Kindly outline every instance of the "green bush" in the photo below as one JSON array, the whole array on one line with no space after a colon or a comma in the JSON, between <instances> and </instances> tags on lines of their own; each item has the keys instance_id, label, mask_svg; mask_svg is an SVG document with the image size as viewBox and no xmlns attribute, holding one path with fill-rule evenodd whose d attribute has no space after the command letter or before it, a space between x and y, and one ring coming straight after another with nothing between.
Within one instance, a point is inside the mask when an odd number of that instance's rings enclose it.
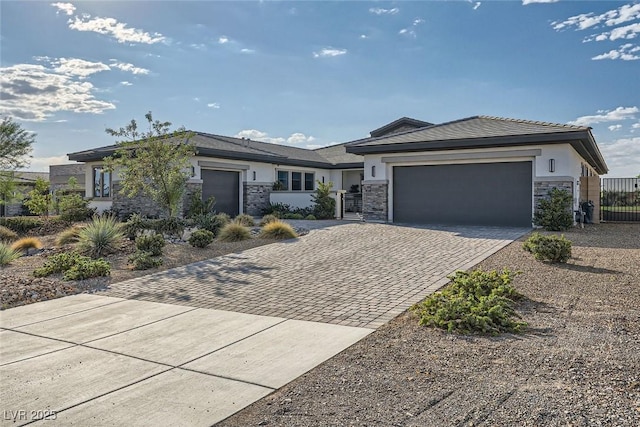
<instances>
[{"instance_id":1,"label":"green bush","mask_svg":"<svg viewBox=\"0 0 640 427\"><path fill-rule=\"evenodd\" d=\"M302 214L294 213L287 213L282 216L283 220L284 219L301 220L305 218L304 217Z\"/></svg>"},{"instance_id":2,"label":"green bush","mask_svg":"<svg viewBox=\"0 0 640 427\"><path fill-rule=\"evenodd\" d=\"M165 241L162 235L157 233L150 235L142 235L137 237L135 241L136 247L138 251L150 253L151 256L158 256L162 255L162 250L165 245Z\"/></svg>"},{"instance_id":3,"label":"green bush","mask_svg":"<svg viewBox=\"0 0 640 427\"><path fill-rule=\"evenodd\" d=\"M501 272L477 270L470 272L459 271L449 277L452 281L449 285L412 307L413 312L417 314L421 325L437 327L452 332L467 334L472 333L497 334L505 332L520 332L526 327L526 323L513 319L519 317L514 309L514 300L519 296L511 284L515 274L506 269Z\"/></svg>"},{"instance_id":4,"label":"green bush","mask_svg":"<svg viewBox=\"0 0 640 427\"><path fill-rule=\"evenodd\" d=\"M163 263L162 258L155 257L153 253L138 250L133 255L128 258L129 263L133 266L134 270L147 270L153 268L160 267Z\"/></svg>"},{"instance_id":5,"label":"green bush","mask_svg":"<svg viewBox=\"0 0 640 427\"><path fill-rule=\"evenodd\" d=\"M541 226L550 231L561 231L566 230L573 226L574 220L572 208L573 200L572 194L566 190L557 188L553 188L548 192L548 197L540 200L536 209L533 220L534 224Z\"/></svg>"},{"instance_id":6,"label":"green bush","mask_svg":"<svg viewBox=\"0 0 640 427\"><path fill-rule=\"evenodd\" d=\"M215 236L219 234L221 228L230 222L228 216L221 214L202 214L204 215L199 215L194 218L194 225L199 229L203 229L212 232Z\"/></svg>"},{"instance_id":7,"label":"green bush","mask_svg":"<svg viewBox=\"0 0 640 427\"><path fill-rule=\"evenodd\" d=\"M81 260L90 260L90 258L81 255L74 251L75 252L60 253L48 257L43 266L34 270L33 275L36 277L46 277L52 274L64 272L68 270Z\"/></svg>"},{"instance_id":8,"label":"green bush","mask_svg":"<svg viewBox=\"0 0 640 427\"><path fill-rule=\"evenodd\" d=\"M542 235L539 233L535 232L527 239L523 245L523 249L533 254L536 260L544 260L556 263L566 263L572 255L572 242L563 236L551 235Z\"/></svg>"},{"instance_id":9,"label":"green bush","mask_svg":"<svg viewBox=\"0 0 640 427\"><path fill-rule=\"evenodd\" d=\"M250 230L246 227L240 224L234 223L230 223L222 228L218 237L220 241L231 242L235 242L250 239L251 235Z\"/></svg>"},{"instance_id":10,"label":"green bush","mask_svg":"<svg viewBox=\"0 0 640 427\"><path fill-rule=\"evenodd\" d=\"M261 227L266 225L272 222L278 221L279 220L277 216L270 214L266 214L261 220L260 225Z\"/></svg>"},{"instance_id":11,"label":"green bush","mask_svg":"<svg viewBox=\"0 0 640 427\"><path fill-rule=\"evenodd\" d=\"M207 247L208 245L212 243L215 237L214 233L208 230L203 229L201 230L197 230L192 233L188 240L189 244L194 247L203 248Z\"/></svg>"},{"instance_id":12,"label":"green bush","mask_svg":"<svg viewBox=\"0 0 640 427\"><path fill-rule=\"evenodd\" d=\"M242 225L246 227L251 227L255 226L255 222L253 217L247 214L239 214L234 218L234 222L238 224Z\"/></svg>"},{"instance_id":13,"label":"green bush","mask_svg":"<svg viewBox=\"0 0 640 427\"><path fill-rule=\"evenodd\" d=\"M317 218L312 214L308 215L303 219L308 220L317 220Z\"/></svg>"},{"instance_id":14,"label":"green bush","mask_svg":"<svg viewBox=\"0 0 640 427\"><path fill-rule=\"evenodd\" d=\"M18 239L18 234L14 231L4 226L0 225L0 241L7 241L9 242L14 241Z\"/></svg>"},{"instance_id":15,"label":"green bush","mask_svg":"<svg viewBox=\"0 0 640 427\"><path fill-rule=\"evenodd\" d=\"M71 194L67 194L59 197L57 204L61 219L68 222L84 221L93 217L96 213L96 209L88 206L90 201L76 193Z\"/></svg>"},{"instance_id":16,"label":"green bush","mask_svg":"<svg viewBox=\"0 0 640 427\"><path fill-rule=\"evenodd\" d=\"M184 225L182 220L178 218L174 217L165 218L150 220L144 220L143 222L145 229L156 231L158 233L172 237L179 238L181 237L184 231Z\"/></svg>"},{"instance_id":17,"label":"green bush","mask_svg":"<svg viewBox=\"0 0 640 427\"><path fill-rule=\"evenodd\" d=\"M200 189L191 194L189 202L189 207L186 216L188 218L194 218L200 215L204 215L211 214L215 205L216 201L214 196L210 196L207 200L202 200L202 193Z\"/></svg>"},{"instance_id":18,"label":"green bush","mask_svg":"<svg viewBox=\"0 0 640 427\"><path fill-rule=\"evenodd\" d=\"M123 225L117 221L116 217L106 216L101 217L96 217L85 227L79 233L79 243L78 247L81 252L87 254L93 258L97 258L106 254L116 252L121 242L124 237L122 231Z\"/></svg>"},{"instance_id":19,"label":"green bush","mask_svg":"<svg viewBox=\"0 0 640 427\"><path fill-rule=\"evenodd\" d=\"M222 213L217 213L216 216L221 223L223 224L223 226L228 224L231 222L231 218L227 213L221 212Z\"/></svg>"},{"instance_id":20,"label":"green bush","mask_svg":"<svg viewBox=\"0 0 640 427\"><path fill-rule=\"evenodd\" d=\"M335 218L336 201L330 194L333 185L331 182L323 183L317 180L317 187L312 197L314 204L313 213L316 218L321 219L331 219Z\"/></svg>"},{"instance_id":21,"label":"green bush","mask_svg":"<svg viewBox=\"0 0 640 427\"><path fill-rule=\"evenodd\" d=\"M30 230L38 228L43 226L44 222L42 219L33 217L19 216L21 217L0 217L0 225L4 226L15 232L20 235L22 235L26 233Z\"/></svg>"},{"instance_id":22,"label":"green bush","mask_svg":"<svg viewBox=\"0 0 640 427\"><path fill-rule=\"evenodd\" d=\"M299 237L295 231L289 224L279 221L275 221L269 223L262 228L260 235L260 237L270 239L287 239Z\"/></svg>"},{"instance_id":23,"label":"green bush","mask_svg":"<svg viewBox=\"0 0 640 427\"><path fill-rule=\"evenodd\" d=\"M130 240L135 240L138 235L145 229L145 220L140 214L134 213L129 218L123 225L123 232L126 237Z\"/></svg>"},{"instance_id":24,"label":"green bush","mask_svg":"<svg viewBox=\"0 0 640 427\"><path fill-rule=\"evenodd\" d=\"M18 258L22 255L20 251L12 248L8 245L4 243L0 242L0 266L5 266L9 264L13 261Z\"/></svg>"},{"instance_id":25,"label":"green bush","mask_svg":"<svg viewBox=\"0 0 640 427\"><path fill-rule=\"evenodd\" d=\"M68 281L73 280L82 280L90 278L105 276L110 275L110 265L107 261L100 259L95 260L84 257L79 259L72 267L64 272L63 279Z\"/></svg>"}]
</instances>

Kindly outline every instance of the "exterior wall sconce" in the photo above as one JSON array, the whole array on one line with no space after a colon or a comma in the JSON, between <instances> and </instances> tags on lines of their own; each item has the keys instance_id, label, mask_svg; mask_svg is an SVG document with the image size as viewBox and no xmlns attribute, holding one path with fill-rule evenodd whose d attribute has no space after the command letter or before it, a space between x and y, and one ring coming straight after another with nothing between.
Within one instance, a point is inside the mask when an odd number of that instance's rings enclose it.
<instances>
[{"instance_id":1,"label":"exterior wall sconce","mask_svg":"<svg viewBox=\"0 0 640 427\"><path fill-rule=\"evenodd\" d=\"M253 171L252 173L253 181L256 181L256 171Z\"/></svg>"},{"instance_id":2,"label":"exterior wall sconce","mask_svg":"<svg viewBox=\"0 0 640 427\"><path fill-rule=\"evenodd\" d=\"M376 176L376 168L374 164L371 168L371 176L374 177Z\"/></svg>"},{"instance_id":3,"label":"exterior wall sconce","mask_svg":"<svg viewBox=\"0 0 640 427\"><path fill-rule=\"evenodd\" d=\"M555 159L549 159L549 172L555 172Z\"/></svg>"},{"instance_id":4,"label":"exterior wall sconce","mask_svg":"<svg viewBox=\"0 0 640 427\"><path fill-rule=\"evenodd\" d=\"M322 176L322 181L323 185L325 182L325 178L326 177Z\"/></svg>"}]
</instances>

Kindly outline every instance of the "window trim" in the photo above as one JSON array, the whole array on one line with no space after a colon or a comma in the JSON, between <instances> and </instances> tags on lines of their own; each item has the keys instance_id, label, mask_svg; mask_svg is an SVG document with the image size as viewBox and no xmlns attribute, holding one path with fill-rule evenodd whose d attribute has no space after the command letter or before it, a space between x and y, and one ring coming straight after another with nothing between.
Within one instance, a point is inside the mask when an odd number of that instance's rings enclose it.
<instances>
[{"instance_id":1,"label":"window trim","mask_svg":"<svg viewBox=\"0 0 640 427\"><path fill-rule=\"evenodd\" d=\"M283 182L279 179L280 177L280 173L287 173L287 185L281 190L276 191L302 192L311 192L315 191L315 181L316 171L309 171L289 169L276 169L276 182ZM293 189L293 173L300 173L300 189ZM312 175L312 180L311 180L313 187L311 190L307 189L307 175Z\"/></svg>"},{"instance_id":2,"label":"window trim","mask_svg":"<svg viewBox=\"0 0 640 427\"><path fill-rule=\"evenodd\" d=\"M104 166L100 165L92 166L92 197L96 199L111 199L113 196L113 185L112 172L105 170ZM109 181L108 186L109 191L107 196L104 195L105 184L104 180L105 174L108 174ZM98 173L100 174L100 178L99 182L100 186L100 194L97 194L96 189L96 175Z\"/></svg>"}]
</instances>

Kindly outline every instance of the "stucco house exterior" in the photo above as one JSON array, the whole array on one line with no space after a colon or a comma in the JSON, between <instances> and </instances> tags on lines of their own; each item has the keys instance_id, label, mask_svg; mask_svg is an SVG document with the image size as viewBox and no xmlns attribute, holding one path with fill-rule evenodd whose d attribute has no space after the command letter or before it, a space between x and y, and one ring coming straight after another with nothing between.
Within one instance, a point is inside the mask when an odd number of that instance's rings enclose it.
<instances>
[{"instance_id":1,"label":"stucco house exterior","mask_svg":"<svg viewBox=\"0 0 640 427\"><path fill-rule=\"evenodd\" d=\"M545 196L551 187L565 188L574 194L575 209L587 194L580 186L595 185L599 175L607 173L607 166L588 127L483 116L476 116L445 123L435 124L404 117L372 131L367 138L312 150L193 131L191 141L198 152L191 160L192 172L185 201L194 190L201 190L204 199L213 194L217 200L216 209L234 215L241 213L259 216L268 204L280 202L299 207L309 206L317 182L332 182L341 210L360 212L365 220L402 223L425 223L530 226L537 199ZM69 159L85 163L86 194L99 211L113 208L124 213L138 212L147 215L160 215L159 211L153 202L142 197L128 199L119 194L118 177L102 169L102 159L114 152L116 145L69 154ZM588 194L595 193L595 187Z\"/></svg>"}]
</instances>

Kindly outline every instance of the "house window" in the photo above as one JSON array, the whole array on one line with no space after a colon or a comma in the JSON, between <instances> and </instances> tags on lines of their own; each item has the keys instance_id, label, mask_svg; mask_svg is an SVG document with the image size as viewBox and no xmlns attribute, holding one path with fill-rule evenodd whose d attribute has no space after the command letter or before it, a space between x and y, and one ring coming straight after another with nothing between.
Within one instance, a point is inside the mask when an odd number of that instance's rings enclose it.
<instances>
[{"instance_id":1,"label":"house window","mask_svg":"<svg viewBox=\"0 0 640 427\"><path fill-rule=\"evenodd\" d=\"M314 190L314 186L315 178L314 173L305 173L305 186L304 190L307 191L312 191Z\"/></svg>"},{"instance_id":2,"label":"house window","mask_svg":"<svg viewBox=\"0 0 640 427\"><path fill-rule=\"evenodd\" d=\"M101 167L93 167L93 182L94 184L93 197L98 198L107 198L111 197L111 172L105 170Z\"/></svg>"},{"instance_id":3,"label":"house window","mask_svg":"<svg viewBox=\"0 0 640 427\"><path fill-rule=\"evenodd\" d=\"M315 173L311 172L285 171L283 170L277 170L277 181L279 184L279 190L286 191L314 191Z\"/></svg>"},{"instance_id":4,"label":"house window","mask_svg":"<svg viewBox=\"0 0 640 427\"><path fill-rule=\"evenodd\" d=\"M288 185L289 179L289 172L287 171L278 171L277 174L277 179L280 183L281 185L281 189L285 191L289 190L289 183Z\"/></svg>"}]
</instances>

